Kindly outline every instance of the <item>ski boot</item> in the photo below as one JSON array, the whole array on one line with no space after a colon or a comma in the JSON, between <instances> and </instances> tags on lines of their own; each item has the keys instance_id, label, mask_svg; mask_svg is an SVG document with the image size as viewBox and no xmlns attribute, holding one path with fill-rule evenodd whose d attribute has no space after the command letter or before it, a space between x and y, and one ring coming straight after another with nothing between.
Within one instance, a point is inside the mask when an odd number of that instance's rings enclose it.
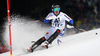
<instances>
[{"instance_id":1,"label":"ski boot","mask_svg":"<svg viewBox=\"0 0 100 56\"><path fill-rule=\"evenodd\" d=\"M31 48L27 51L32 52L39 46L46 40L45 37L43 37L41 38L35 42L33 40L34 44L30 47Z\"/></svg>"},{"instance_id":2,"label":"ski boot","mask_svg":"<svg viewBox=\"0 0 100 56\"><path fill-rule=\"evenodd\" d=\"M44 46L47 50L48 48L49 43L46 41Z\"/></svg>"}]
</instances>

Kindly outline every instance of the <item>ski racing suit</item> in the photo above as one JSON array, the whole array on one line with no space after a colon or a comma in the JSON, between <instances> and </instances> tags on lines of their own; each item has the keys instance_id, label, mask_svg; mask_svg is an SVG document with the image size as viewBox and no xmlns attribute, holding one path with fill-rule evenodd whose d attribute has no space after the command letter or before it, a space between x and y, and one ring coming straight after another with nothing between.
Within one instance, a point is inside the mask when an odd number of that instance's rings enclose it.
<instances>
[{"instance_id":1,"label":"ski racing suit","mask_svg":"<svg viewBox=\"0 0 100 56\"><path fill-rule=\"evenodd\" d=\"M50 22L50 20L52 21L52 25L50 29L43 37L38 40L32 45L30 49L32 53L34 50L35 49L45 41L47 41L49 45L50 44L55 40L53 39L57 39L55 38L60 37L64 35L65 29L65 21L69 22L69 23L73 24L73 21L69 16L62 12L59 12L59 14L57 16L52 12L48 14L44 21L44 23L46 23ZM48 19L51 17L52 19ZM53 16L54 17L52 17L52 16ZM47 47L48 47L48 46L47 45Z\"/></svg>"},{"instance_id":2,"label":"ski racing suit","mask_svg":"<svg viewBox=\"0 0 100 56\"><path fill-rule=\"evenodd\" d=\"M64 35L65 31L65 21L69 22L69 23L73 24L73 20L66 14L62 12L59 12L59 14L57 16L52 12L48 14L44 21L44 23L46 23L50 22L50 19L47 19L52 16L55 18L53 19L51 19L52 25L50 29L44 36L47 41L50 37L52 35L56 32L57 29L61 31L60 32L58 36L56 37L60 37Z\"/></svg>"}]
</instances>

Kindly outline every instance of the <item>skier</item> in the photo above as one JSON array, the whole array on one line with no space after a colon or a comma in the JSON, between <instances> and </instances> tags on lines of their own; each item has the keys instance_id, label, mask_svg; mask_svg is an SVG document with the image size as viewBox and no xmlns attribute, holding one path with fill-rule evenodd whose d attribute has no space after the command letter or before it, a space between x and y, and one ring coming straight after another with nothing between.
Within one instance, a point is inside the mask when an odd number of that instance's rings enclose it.
<instances>
[{"instance_id":1,"label":"skier","mask_svg":"<svg viewBox=\"0 0 100 56\"><path fill-rule=\"evenodd\" d=\"M60 6L58 4L53 4L51 7L52 8L52 12L47 15L47 17L45 18L44 23L49 23L50 21L52 21L52 25L49 31L41 38L38 40L31 46L31 48L29 49L30 52L33 52L35 48L37 48L38 46L41 45L43 42L46 42L46 45L45 46L47 49L49 44L51 44L57 37L60 37L64 35L64 32L65 32L65 21L67 21L70 25L66 26L70 28L74 28L74 26L73 26L73 20L68 15L62 12L60 12ZM71 26L70 26L71 25Z\"/></svg>"}]
</instances>

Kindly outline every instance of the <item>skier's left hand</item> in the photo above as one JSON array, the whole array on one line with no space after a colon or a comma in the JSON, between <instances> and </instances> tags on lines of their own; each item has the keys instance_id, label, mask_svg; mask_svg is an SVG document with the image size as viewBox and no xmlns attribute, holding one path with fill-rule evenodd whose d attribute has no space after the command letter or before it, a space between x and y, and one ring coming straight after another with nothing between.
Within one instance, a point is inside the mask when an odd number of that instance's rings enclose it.
<instances>
[{"instance_id":1,"label":"skier's left hand","mask_svg":"<svg viewBox=\"0 0 100 56\"><path fill-rule=\"evenodd\" d=\"M73 26L71 26L67 24L67 28L69 28L70 29L75 27Z\"/></svg>"}]
</instances>

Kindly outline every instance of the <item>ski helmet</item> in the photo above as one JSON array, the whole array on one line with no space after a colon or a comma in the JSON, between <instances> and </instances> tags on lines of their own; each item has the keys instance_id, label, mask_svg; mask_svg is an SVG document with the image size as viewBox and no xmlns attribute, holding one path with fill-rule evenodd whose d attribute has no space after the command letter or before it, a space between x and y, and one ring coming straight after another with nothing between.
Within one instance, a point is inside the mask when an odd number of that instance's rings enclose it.
<instances>
[{"instance_id":1,"label":"ski helmet","mask_svg":"<svg viewBox=\"0 0 100 56\"><path fill-rule=\"evenodd\" d=\"M60 11L60 6L57 4L53 4L51 7L53 12Z\"/></svg>"}]
</instances>

